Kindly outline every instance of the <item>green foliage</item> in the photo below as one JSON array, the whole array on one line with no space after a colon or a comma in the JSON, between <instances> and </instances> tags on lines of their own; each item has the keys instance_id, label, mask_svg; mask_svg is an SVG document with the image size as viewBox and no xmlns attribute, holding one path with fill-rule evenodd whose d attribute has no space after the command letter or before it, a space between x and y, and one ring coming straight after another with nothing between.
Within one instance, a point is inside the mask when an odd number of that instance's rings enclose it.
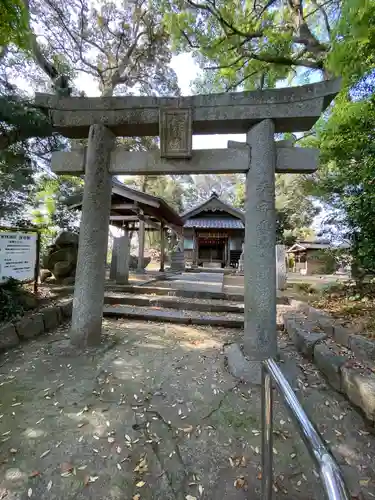
<instances>
[{"instance_id":1,"label":"green foliage","mask_svg":"<svg viewBox=\"0 0 375 500\"><path fill-rule=\"evenodd\" d=\"M333 73L344 77L345 84L352 84L357 82L362 76L370 71L375 65L375 0L345 0L342 7L341 16L334 33L332 45L332 49L327 60L327 66Z\"/></svg>"},{"instance_id":2,"label":"green foliage","mask_svg":"<svg viewBox=\"0 0 375 500\"><path fill-rule=\"evenodd\" d=\"M226 91L241 88L248 90L263 88L273 88L278 81L294 77L298 68L300 78L308 78L312 70L324 71L326 60L331 48L330 41L340 7L340 0L333 0L326 2L291 0L287 2L280 0L250 2L246 0L204 0L197 2L190 0L171 1L165 0L167 4L165 19L166 27L172 36L174 49L178 51L190 50L201 67L207 70L201 80L197 82L197 90L216 91Z\"/></svg>"},{"instance_id":3,"label":"green foliage","mask_svg":"<svg viewBox=\"0 0 375 500\"><path fill-rule=\"evenodd\" d=\"M9 279L7 282L0 284L0 318L5 322L23 314L25 310L25 293L21 283L13 279Z\"/></svg>"},{"instance_id":4,"label":"green foliage","mask_svg":"<svg viewBox=\"0 0 375 500\"><path fill-rule=\"evenodd\" d=\"M332 274L336 269L337 265L335 257L332 251L322 249L314 251L312 255L309 256L310 260L317 260L321 266L319 272L326 274Z\"/></svg>"},{"instance_id":5,"label":"green foliage","mask_svg":"<svg viewBox=\"0 0 375 500\"><path fill-rule=\"evenodd\" d=\"M27 15L22 0L1 0L0 13L0 51L2 46L4 47L11 43L23 48L27 47Z\"/></svg>"},{"instance_id":6,"label":"green foliage","mask_svg":"<svg viewBox=\"0 0 375 500\"><path fill-rule=\"evenodd\" d=\"M276 174L275 184L276 200L276 212L277 216L276 225L276 233L277 243L283 244L290 246L298 239L303 239L311 231L309 228L315 216L319 213L319 209L314 204L311 197L305 195L305 177L301 175L289 174ZM241 177L236 184L234 205L239 208L245 209L245 189L246 183Z\"/></svg>"},{"instance_id":7,"label":"green foliage","mask_svg":"<svg viewBox=\"0 0 375 500\"><path fill-rule=\"evenodd\" d=\"M330 216L327 221L327 230L340 231L343 237L351 240L352 244L351 253L356 265L370 271L375 271L375 227L373 223L375 215L375 192L374 188L375 178L375 94L370 97L361 101L354 102L343 96L335 107L329 120L319 129L315 142L321 148L321 169L310 187L311 193L317 196L329 206L331 210Z\"/></svg>"},{"instance_id":8,"label":"green foliage","mask_svg":"<svg viewBox=\"0 0 375 500\"><path fill-rule=\"evenodd\" d=\"M70 176L64 176L52 177L44 175L38 181L34 199L34 204L35 208L33 212L34 219L34 223L40 226L49 228L56 233L56 230L62 230L73 231L77 228L78 216L76 212L69 210L65 203L66 198L82 191L83 182L81 178Z\"/></svg>"}]
</instances>

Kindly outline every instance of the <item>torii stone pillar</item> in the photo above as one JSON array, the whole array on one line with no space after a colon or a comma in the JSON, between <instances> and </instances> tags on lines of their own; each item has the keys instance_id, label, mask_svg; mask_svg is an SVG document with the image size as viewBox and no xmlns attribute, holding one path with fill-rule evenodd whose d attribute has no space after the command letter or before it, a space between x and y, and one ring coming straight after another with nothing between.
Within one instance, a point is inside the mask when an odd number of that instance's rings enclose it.
<instances>
[{"instance_id":1,"label":"torii stone pillar","mask_svg":"<svg viewBox=\"0 0 375 500\"><path fill-rule=\"evenodd\" d=\"M138 252L138 264L137 268L138 272L143 272L144 270L144 258L145 236L145 223L143 219L139 219L138 241L139 245Z\"/></svg>"},{"instance_id":2,"label":"torii stone pillar","mask_svg":"<svg viewBox=\"0 0 375 500\"><path fill-rule=\"evenodd\" d=\"M274 358L277 353L276 314L276 264L275 253L276 231L275 192L275 175L276 153L274 138L275 127L272 120L267 119L254 126L247 134L247 142L251 149L250 167L247 176L246 183L244 268L245 284L244 310L245 327L244 344L246 353L252 361L260 361L270 358Z\"/></svg>"},{"instance_id":3,"label":"torii stone pillar","mask_svg":"<svg viewBox=\"0 0 375 500\"><path fill-rule=\"evenodd\" d=\"M114 143L114 137L111 131L103 125L96 124L90 126L86 161L85 178L77 264L72 316L71 339L72 343L81 346L98 345L101 340L102 313L104 300L105 266L107 249L112 185L112 177L109 172L110 158Z\"/></svg>"},{"instance_id":4,"label":"torii stone pillar","mask_svg":"<svg viewBox=\"0 0 375 500\"><path fill-rule=\"evenodd\" d=\"M128 228L124 228L124 234L119 239L117 259L116 283L124 285L128 284L129 278L129 243Z\"/></svg>"},{"instance_id":5,"label":"torii stone pillar","mask_svg":"<svg viewBox=\"0 0 375 500\"><path fill-rule=\"evenodd\" d=\"M35 102L39 109L44 109L55 130L72 139L85 138L90 130L90 138L87 159L85 149L52 154L51 169L58 174L82 175L86 171L86 180L75 296L73 310L73 332L80 333L84 345L100 340L101 308L103 301L104 263L107 237L110 190L109 162L111 175L147 175L223 173L243 172L247 174L246 231L245 271L246 279L245 346L250 359L259 360L275 356L276 351L275 299L276 295L275 254L274 172L312 173L317 169L319 151L289 146L287 142L275 147L274 134L309 130L316 122L340 89L340 82L336 80L317 83L294 88L169 98L153 98L142 96L117 96L110 99L36 95ZM242 133L248 130L247 145L223 150L192 150L192 134ZM120 136L160 136L160 151L131 152L118 147L110 157L112 138L106 126ZM140 227L140 253L143 261L144 233Z\"/></svg>"}]
</instances>

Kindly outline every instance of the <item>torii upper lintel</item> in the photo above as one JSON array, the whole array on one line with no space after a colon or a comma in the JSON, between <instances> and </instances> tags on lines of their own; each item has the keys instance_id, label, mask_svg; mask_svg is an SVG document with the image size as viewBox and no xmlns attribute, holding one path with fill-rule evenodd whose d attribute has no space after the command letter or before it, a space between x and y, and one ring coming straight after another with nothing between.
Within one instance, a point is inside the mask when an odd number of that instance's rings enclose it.
<instances>
[{"instance_id":1,"label":"torii upper lintel","mask_svg":"<svg viewBox=\"0 0 375 500\"><path fill-rule=\"evenodd\" d=\"M191 110L191 130L193 134L245 133L255 124L265 119L272 119L275 125L275 132L292 132L309 130L315 123L340 89L340 79L327 81L296 87L257 91L215 94L168 98L162 97L129 96L125 97L62 97L46 94L36 94L35 104L48 112L55 129L63 135L70 138L87 138L90 125L95 124L106 125L116 136L160 136L160 110L164 108L185 109Z\"/></svg>"}]
</instances>

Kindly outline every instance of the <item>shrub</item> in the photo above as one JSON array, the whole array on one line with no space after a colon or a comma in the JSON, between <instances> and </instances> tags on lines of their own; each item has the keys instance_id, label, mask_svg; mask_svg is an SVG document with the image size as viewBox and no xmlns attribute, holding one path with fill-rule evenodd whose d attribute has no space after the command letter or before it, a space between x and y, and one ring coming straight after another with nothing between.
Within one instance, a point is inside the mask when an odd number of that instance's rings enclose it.
<instances>
[{"instance_id":1,"label":"shrub","mask_svg":"<svg viewBox=\"0 0 375 500\"><path fill-rule=\"evenodd\" d=\"M22 283L18 281L10 278L7 282L0 284L0 321L8 321L18 316L22 315L27 308L25 297L27 293L23 288Z\"/></svg>"}]
</instances>

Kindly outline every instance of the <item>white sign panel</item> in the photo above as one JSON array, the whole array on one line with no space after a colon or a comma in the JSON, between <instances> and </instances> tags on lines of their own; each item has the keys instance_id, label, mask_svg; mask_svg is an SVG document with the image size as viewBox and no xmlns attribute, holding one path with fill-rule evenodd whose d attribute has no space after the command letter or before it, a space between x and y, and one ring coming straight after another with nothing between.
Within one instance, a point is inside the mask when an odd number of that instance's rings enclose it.
<instances>
[{"instance_id":1,"label":"white sign panel","mask_svg":"<svg viewBox=\"0 0 375 500\"><path fill-rule=\"evenodd\" d=\"M20 281L30 281L34 280L35 274L35 268L37 256L37 233L9 232L0 232L0 283L7 281L8 278L13 278Z\"/></svg>"}]
</instances>

